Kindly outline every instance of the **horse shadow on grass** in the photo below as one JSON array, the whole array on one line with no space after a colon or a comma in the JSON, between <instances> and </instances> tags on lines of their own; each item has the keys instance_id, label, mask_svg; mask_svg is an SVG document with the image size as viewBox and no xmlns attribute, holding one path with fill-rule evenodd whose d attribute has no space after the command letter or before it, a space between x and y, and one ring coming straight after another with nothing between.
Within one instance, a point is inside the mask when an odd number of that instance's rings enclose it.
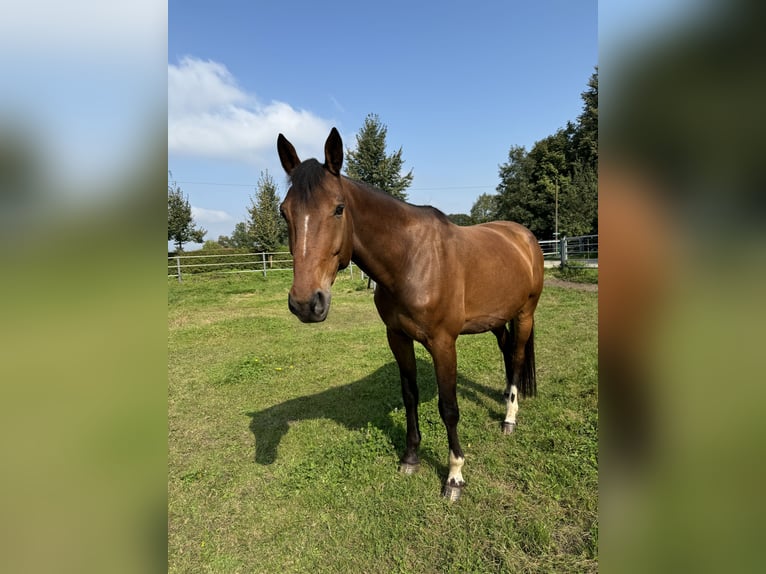
<instances>
[{"instance_id":1,"label":"horse shadow on grass","mask_svg":"<svg viewBox=\"0 0 766 574\"><path fill-rule=\"evenodd\" d=\"M391 413L403 407L398 366L392 361L365 377L352 383L310 395L298 397L259 411L246 413L252 419L249 427L255 438L255 462L264 465L275 463L280 442L292 425L303 420L324 419L335 421L350 430L364 429L370 424L380 429L390 440L399 455L404 452L406 440L406 427L392 418ZM471 381L458 374L459 398L480 402L480 394L502 403L502 389L494 389ZM418 384L421 404L434 398L437 390L432 363L418 359ZM421 448L420 457L432 464L446 476L446 466L442 460L436 460ZM502 417L499 406L496 411L489 409L489 416L498 420L498 431ZM447 439L446 431L439 420L439 428L446 452ZM424 416L421 408L420 417L421 432L424 432Z\"/></svg>"}]
</instances>

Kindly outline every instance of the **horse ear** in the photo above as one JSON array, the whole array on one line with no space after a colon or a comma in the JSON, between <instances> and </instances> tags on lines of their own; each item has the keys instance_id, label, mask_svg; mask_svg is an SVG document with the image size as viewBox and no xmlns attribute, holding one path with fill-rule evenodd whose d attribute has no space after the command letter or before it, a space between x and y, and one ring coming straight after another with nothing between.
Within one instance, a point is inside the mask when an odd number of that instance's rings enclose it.
<instances>
[{"instance_id":1,"label":"horse ear","mask_svg":"<svg viewBox=\"0 0 766 574\"><path fill-rule=\"evenodd\" d=\"M280 133L278 136L277 146L280 159L282 166L289 176L292 172L301 162L297 154L293 145Z\"/></svg>"},{"instance_id":2,"label":"horse ear","mask_svg":"<svg viewBox=\"0 0 766 574\"><path fill-rule=\"evenodd\" d=\"M329 170L332 174L338 176L340 173L343 161L343 148L341 136L335 127L333 127L325 143L325 168Z\"/></svg>"}]
</instances>

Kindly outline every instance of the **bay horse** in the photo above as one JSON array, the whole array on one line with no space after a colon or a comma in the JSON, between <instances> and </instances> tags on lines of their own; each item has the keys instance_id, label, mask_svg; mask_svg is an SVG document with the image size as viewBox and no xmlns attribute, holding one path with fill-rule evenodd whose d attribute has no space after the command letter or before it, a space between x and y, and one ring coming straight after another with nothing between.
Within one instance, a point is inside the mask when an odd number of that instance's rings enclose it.
<instances>
[{"instance_id":1,"label":"bay horse","mask_svg":"<svg viewBox=\"0 0 766 574\"><path fill-rule=\"evenodd\" d=\"M304 323L324 321L330 308L332 286L338 272L352 261L375 281L374 303L387 331L389 345L398 365L407 424L405 450L400 463L400 471L407 474L415 472L420 464L417 452L421 439L418 420L418 393L414 340L422 344L433 358L438 391L438 408L447 432L449 451L449 471L442 495L457 501L465 484L462 474L464 458L457 431L459 416L456 389L456 340L459 335L492 331L503 354L506 373L506 414L501 426L504 435L512 433L516 425L519 391L522 396L536 395L534 355L534 313L543 288L543 254L534 234L518 223L499 221L465 227L456 226L436 208L411 205L373 187L341 175L344 150L340 133L333 127L325 143L325 163L312 159L301 162L292 144L280 133L277 140L278 155L291 184L279 210L289 226L289 247L294 260L294 280L288 296L288 309Z\"/></svg>"}]
</instances>

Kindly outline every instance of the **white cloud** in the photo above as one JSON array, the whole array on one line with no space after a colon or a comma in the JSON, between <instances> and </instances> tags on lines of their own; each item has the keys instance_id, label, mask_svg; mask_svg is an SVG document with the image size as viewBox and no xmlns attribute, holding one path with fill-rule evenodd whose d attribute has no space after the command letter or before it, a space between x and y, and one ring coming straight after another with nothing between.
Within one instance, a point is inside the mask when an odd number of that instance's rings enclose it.
<instances>
[{"instance_id":1,"label":"white cloud","mask_svg":"<svg viewBox=\"0 0 766 574\"><path fill-rule=\"evenodd\" d=\"M295 109L287 103L276 101L266 104L261 103L256 96L243 90L224 64L187 57L177 65L168 65L168 152L173 154L242 161L250 163L261 162L266 158L272 161L276 153L276 139L279 132L285 133L297 148L319 151L333 123L304 110Z\"/></svg>"},{"instance_id":2,"label":"white cloud","mask_svg":"<svg viewBox=\"0 0 766 574\"><path fill-rule=\"evenodd\" d=\"M223 110L227 107L247 103L248 96L237 86L236 81L224 65L211 61L202 61L186 57L179 66L169 65L168 70L168 102L169 114L173 117L184 117L210 111Z\"/></svg>"},{"instance_id":3,"label":"white cloud","mask_svg":"<svg viewBox=\"0 0 766 574\"><path fill-rule=\"evenodd\" d=\"M233 216L226 212L221 210L213 210L192 206L191 209L194 222L201 224L220 224L233 222L234 220Z\"/></svg>"}]
</instances>

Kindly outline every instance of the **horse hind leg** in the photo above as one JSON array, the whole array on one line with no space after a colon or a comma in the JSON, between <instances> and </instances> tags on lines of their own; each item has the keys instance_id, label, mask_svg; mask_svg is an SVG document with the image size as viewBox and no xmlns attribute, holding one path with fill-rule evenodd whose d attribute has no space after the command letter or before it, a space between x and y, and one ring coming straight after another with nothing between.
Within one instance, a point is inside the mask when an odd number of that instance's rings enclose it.
<instances>
[{"instance_id":1,"label":"horse hind leg","mask_svg":"<svg viewBox=\"0 0 766 574\"><path fill-rule=\"evenodd\" d=\"M509 435L513 433L516 427L519 407L519 390L525 396L530 396L536 394L534 363L534 352L533 321L531 316L520 315L510 323L510 330L503 327L493 331L496 336L499 347L503 354L506 373L506 385L504 396L506 403L506 414L501 426L503 434Z\"/></svg>"},{"instance_id":2,"label":"horse hind leg","mask_svg":"<svg viewBox=\"0 0 766 574\"><path fill-rule=\"evenodd\" d=\"M518 410L518 389L516 385L511 384L509 389L503 394L506 401L506 414L501 426L504 435L509 435L513 433L516 427L516 417Z\"/></svg>"},{"instance_id":3,"label":"horse hind leg","mask_svg":"<svg viewBox=\"0 0 766 574\"><path fill-rule=\"evenodd\" d=\"M515 346L515 330L510 331L504 326L493 331L497 339L498 345L503 355L506 377L506 386L503 394L506 404L506 414L501 426L502 432L507 435L512 433L515 429L516 423L516 415L518 411L518 386L513 384L513 350Z\"/></svg>"}]
</instances>

